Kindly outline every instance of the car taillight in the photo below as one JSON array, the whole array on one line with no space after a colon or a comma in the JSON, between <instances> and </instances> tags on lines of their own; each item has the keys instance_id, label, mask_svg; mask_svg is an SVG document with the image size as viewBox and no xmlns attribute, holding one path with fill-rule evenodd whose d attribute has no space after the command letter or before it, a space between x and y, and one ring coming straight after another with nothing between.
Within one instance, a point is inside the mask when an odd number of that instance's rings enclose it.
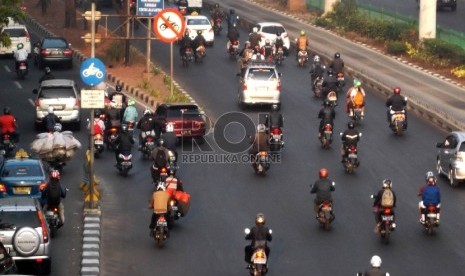
<instances>
[{"instance_id":1,"label":"car taillight","mask_svg":"<svg viewBox=\"0 0 465 276\"><path fill-rule=\"evenodd\" d=\"M387 215L391 214L391 209L387 208L385 210L384 208L384 213Z\"/></svg>"},{"instance_id":2,"label":"car taillight","mask_svg":"<svg viewBox=\"0 0 465 276\"><path fill-rule=\"evenodd\" d=\"M45 189L47 184L44 182L42 182L39 186L39 190L42 191Z\"/></svg>"},{"instance_id":3,"label":"car taillight","mask_svg":"<svg viewBox=\"0 0 465 276\"><path fill-rule=\"evenodd\" d=\"M280 83L279 81L276 88L279 92L281 88Z\"/></svg>"},{"instance_id":4,"label":"car taillight","mask_svg":"<svg viewBox=\"0 0 465 276\"><path fill-rule=\"evenodd\" d=\"M75 99L75 102L73 108L73 109L77 110L75 109L79 109L79 99Z\"/></svg>"},{"instance_id":5,"label":"car taillight","mask_svg":"<svg viewBox=\"0 0 465 276\"><path fill-rule=\"evenodd\" d=\"M48 233L47 226L45 220L41 211L37 211L41 226L42 230L43 238L44 243L48 243Z\"/></svg>"},{"instance_id":6,"label":"car taillight","mask_svg":"<svg viewBox=\"0 0 465 276\"><path fill-rule=\"evenodd\" d=\"M272 134L277 135L279 135L281 132L279 128L273 128L272 130Z\"/></svg>"},{"instance_id":7,"label":"car taillight","mask_svg":"<svg viewBox=\"0 0 465 276\"><path fill-rule=\"evenodd\" d=\"M41 51L41 55L49 55L50 53L50 51L46 49L44 49Z\"/></svg>"},{"instance_id":8,"label":"car taillight","mask_svg":"<svg viewBox=\"0 0 465 276\"><path fill-rule=\"evenodd\" d=\"M65 49L63 52L64 55L67 56L71 56L73 52L71 49Z\"/></svg>"},{"instance_id":9,"label":"car taillight","mask_svg":"<svg viewBox=\"0 0 465 276\"><path fill-rule=\"evenodd\" d=\"M41 100L37 99L35 101L35 106L38 110L40 107L40 101Z\"/></svg>"},{"instance_id":10,"label":"car taillight","mask_svg":"<svg viewBox=\"0 0 465 276\"><path fill-rule=\"evenodd\" d=\"M4 184L0 184L0 192L2 193L6 193L7 192L6 187Z\"/></svg>"},{"instance_id":11,"label":"car taillight","mask_svg":"<svg viewBox=\"0 0 465 276\"><path fill-rule=\"evenodd\" d=\"M30 37L28 32L26 32L26 42L29 42L30 41Z\"/></svg>"},{"instance_id":12,"label":"car taillight","mask_svg":"<svg viewBox=\"0 0 465 276\"><path fill-rule=\"evenodd\" d=\"M43 261L43 259L41 258L37 259L36 258L36 263L39 264L41 264Z\"/></svg>"},{"instance_id":13,"label":"car taillight","mask_svg":"<svg viewBox=\"0 0 465 276\"><path fill-rule=\"evenodd\" d=\"M166 173L167 171L167 169L166 168L162 168L161 171L161 173Z\"/></svg>"}]
</instances>

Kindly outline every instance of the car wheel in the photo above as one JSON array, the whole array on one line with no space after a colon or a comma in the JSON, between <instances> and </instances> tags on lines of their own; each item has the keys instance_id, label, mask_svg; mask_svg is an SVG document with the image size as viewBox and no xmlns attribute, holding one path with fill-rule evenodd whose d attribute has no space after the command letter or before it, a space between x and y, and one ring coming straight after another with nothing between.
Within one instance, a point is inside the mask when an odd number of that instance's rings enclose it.
<instances>
[{"instance_id":1,"label":"car wheel","mask_svg":"<svg viewBox=\"0 0 465 276\"><path fill-rule=\"evenodd\" d=\"M449 180L449 184L453 187L455 187L459 184L458 183L457 179L454 179L452 168L449 168L448 176Z\"/></svg>"},{"instance_id":2,"label":"car wheel","mask_svg":"<svg viewBox=\"0 0 465 276\"><path fill-rule=\"evenodd\" d=\"M440 176L442 172L441 169L441 163L438 157L437 160L436 169L438 176Z\"/></svg>"},{"instance_id":3,"label":"car wheel","mask_svg":"<svg viewBox=\"0 0 465 276\"><path fill-rule=\"evenodd\" d=\"M22 227L16 231L13 237L13 246L16 252L21 256L26 257L34 255L40 247L40 236L38 232L34 228L28 227Z\"/></svg>"}]
</instances>

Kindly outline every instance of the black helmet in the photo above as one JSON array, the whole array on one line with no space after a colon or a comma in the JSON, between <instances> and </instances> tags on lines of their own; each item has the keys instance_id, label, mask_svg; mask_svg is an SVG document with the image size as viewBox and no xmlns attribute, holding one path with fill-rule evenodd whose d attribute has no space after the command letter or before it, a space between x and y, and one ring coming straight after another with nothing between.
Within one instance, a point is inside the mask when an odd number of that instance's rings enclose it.
<instances>
[{"instance_id":1,"label":"black helmet","mask_svg":"<svg viewBox=\"0 0 465 276\"><path fill-rule=\"evenodd\" d=\"M330 76L334 74L333 68L331 67L329 67L327 71L327 74L330 75Z\"/></svg>"},{"instance_id":2,"label":"black helmet","mask_svg":"<svg viewBox=\"0 0 465 276\"><path fill-rule=\"evenodd\" d=\"M200 31L199 29L197 32L198 35L201 35L202 33L201 29Z\"/></svg>"},{"instance_id":3,"label":"black helmet","mask_svg":"<svg viewBox=\"0 0 465 276\"><path fill-rule=\"evenodd\" d=\"M10 114L11 109L9 108L11 107L6 106L8 107L4 107L4 114L6 115Z\"/></svg>"},{"instance_id":4,"label":"black helmet","mask_svg":"<svg viewBox=\"0 0 465 276\"><path fill-rule=\"evenodd\" d=\"M121 85L117 85L116 84L115 89L117 92L121 92L122 90L122 86Z\"/></svg>"},{"instance_id":5,"label":"black helmet","mask_svg":"<svg viewBox=\"0 0 465 276\"><path fill-rule=\"evenodd\" d=\"M50 68L49 67L45 67L44 70L45 74L50 74L51 72Z\"/></svg>"},{"instance_id":6,"label":"black helmet","mask_svg":"<svg viewBox=\"0 0 465 276\"><path fill-rule=\"evenodd\" d=\"M277 31L276 36L281 36L281 32L279 31Z\"/></svg>"},{"instance_id":7,"label":"black helmet","mask_svg":"<svg viewBox=\"0 0 465 276\"><path fill-rule=\"evenodd\" d=\"M123 132L127 132L128 128L128 125L126 124L121 124L121 131Z\"/></svg>"},{"instance_id":8,"label":"black helmet","mask_svg":"<svg viewBox=\"0 0 465 276\"><path fill-rule=\"evenodd\" d=\"M161 138L159 138L157 142L157 146L161 147L162 146L164 145L164 140Z\"/></svg>"},{"instance_id":9,"label":"black helmet","mask_svg":"<svg viewBox=\"0 0 465 276\"><path fill-rule=\"evenodd\" d=\"M234 14L235 12L235 10L234 9L230 9L230 14Z\"/></svg>"},{"instance_id":10,"label":"black helmet","mask_svg":"<svg viewBox=\"0 0 465 276\"><path fill-rule=\"evenodd\" d=\"M327 107L330 106L330 102L328 100L324 100L323 105L323 106Z\"/></svg>"},{"instance_id":11,"label":"black helmet","mask_svg":"<svg viewBox=\"0 0 465 276\"><path fill-rule=\"evenodd\" d=\"M334 55L334 56L336 59L340 58L340 53L338 52L337 51Z\"/></svg>"},{"instance_id":12,"label":"black helmet","mask_svg":"<svg viewBox=\"0 0 465 276\"><path fill-rule=\"evenodd\" d=\"M350 129L354 129L355 125L354 122L350 121L348 124L348 128Z\"/></svg>"},{"instance_id":13,"label":"black helmet","mask_svg":"<svg viewBox=\"0 0 465 276\"><path fill-rule=\"evenodd\" d=\"M94 110L94 116L96 117L100 117L101 113L102 112L98 109Z\"/></svg>"}]
</instances>

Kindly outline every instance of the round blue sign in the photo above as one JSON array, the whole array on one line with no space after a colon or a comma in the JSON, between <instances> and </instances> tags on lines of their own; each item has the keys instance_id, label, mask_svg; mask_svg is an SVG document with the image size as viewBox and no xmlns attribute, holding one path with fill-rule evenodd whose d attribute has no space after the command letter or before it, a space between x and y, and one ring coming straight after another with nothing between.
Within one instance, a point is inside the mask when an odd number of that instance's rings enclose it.
<instances>
[{"instance_id":1,"label":"round blue sign","mask_svg":"<svg viewBox=\"0 0 465 276\"><path fill-rule=\"evenodd\" d=\"M87 58L82 64L80 68L80 74L82 81L86 84L90 86L94 86L105 80L106 72L105 66L102 61L97 58Z\"/></svg>"}]
</instances>

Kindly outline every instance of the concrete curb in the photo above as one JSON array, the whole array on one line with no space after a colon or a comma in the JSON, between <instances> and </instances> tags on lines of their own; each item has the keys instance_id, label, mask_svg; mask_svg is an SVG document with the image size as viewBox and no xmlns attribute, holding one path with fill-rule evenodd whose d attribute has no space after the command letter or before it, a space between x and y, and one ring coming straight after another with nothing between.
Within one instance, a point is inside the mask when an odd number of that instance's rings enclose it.
<instances>
[{"instance_id":1,"label":"concrete curb","mask_svg":"<svg viewBox=\"0 0 465 276\"><path fill-rule=\"evenodd\" d=\"M100 275L100 247L101 225L101 214L100 209L84 209L83 235L82 248L81 265L80 276L96 276Z\"/></svg>"}]
</instances>

